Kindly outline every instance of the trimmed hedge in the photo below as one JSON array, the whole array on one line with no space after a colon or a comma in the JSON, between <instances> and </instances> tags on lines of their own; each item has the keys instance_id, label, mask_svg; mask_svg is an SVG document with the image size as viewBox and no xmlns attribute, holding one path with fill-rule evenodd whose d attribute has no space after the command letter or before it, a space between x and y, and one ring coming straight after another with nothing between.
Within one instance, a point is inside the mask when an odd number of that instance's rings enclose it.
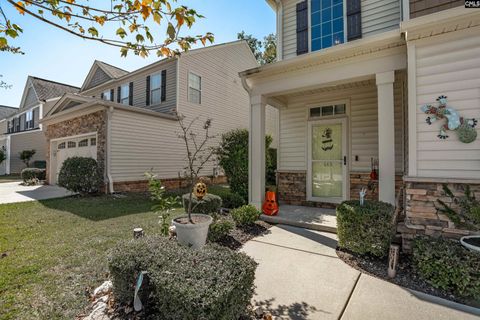
<instances>
[{"instance_id":1,"label":"trimmed hedge","mask_svg":"<svg viewBox=\"0 0 480 320\"><path fill-rule=\"evenodd\" d=\"M239 208L235 209L231 211L231 215L237 225L241 226L250 225L256 222L259 218L261 214L261 212L257 210L256 206L250 205L246 205Z\"/></svg>"},{"instance_id":2,"label":"trimmed hedge","mask_svg":"<svg viewBox=\"0 0 480 320\"><path fill-rule=\"evenodd\" d=\"M82 194L89 194L98 192L102 183L102 179L99 172L97 161L92 158L82 157L72 157L65 160L59 173L58 184L70 191Z\"/></svg>"},{"instance_id":3,"label":"trimmed hedge","mask_svg":"<svg viewBox=\"0 0 480 320\"><path fill-rule=\"evenodd\" d=\"M471 297L475 299L480 299L480 254L472 252L462 246L458 241L443 239L441 238L437 239L422 237L414 240L413 251L413 260L416 271L427 281L434 287L454 292L459 295L465 297Z\"/></svg>"},{"instance_id":4,"label":"trimmed hedge","mask_svg":"<svg viewBox=\"0 0 480 320\"><path fill-rule=\"evenodd\" d=\"M213 186L209 187L209 193L219 196L222 200L222 205L224 208L233 209L240 207L246 204L243 198L238 194L234 193L229 189L224 187L218 186Z\"/></svg>"},{"instance_id":5,"label":"trimmed hedge","mask_svg":"<svg viewBox=\"0 0 480 320\"><path fill-rule=\"evenodd\" d=\"M256 263L249 256L215 245L208 245L201 250L193 250L180 245L176 242L162 237L146 237L141 239L119 242L109 253L109 268L113 282L113 291L116 301L123 305L131 304L134 296L134 285L140 271L148 271L146 290L141 290L142 301L147 307L147 319L173 319L177 320L214 319L238 319L246 310L254 293L254 282Z\"/></svg>"},{"instance_id":6,"label":"trimmed hedge","mask_svg":"<svg viewBox=\"0 0 480 320\"><path fill-rule=\"evenodd\" d=\"M337 219L337 231L340 247L345 248L359 254L370 254L381 257L385 256L389 249L391 239L394 233L395 227L392 223L392 219L394 214L394 207L390 204L378 201L365 201L364 206L361 206L359 201L353 200L341 203L336 209Z\"/></svg>"},{"instance_id":7,"label":"trimmed hedge","mask_svg":"<svg viewBox=\"0 0 480 320\"><path fill-rule=\"evenodd\" d=\"M201 201L194 195L192 195L192 203L193 213L204 214L218 213L222 205L222 199L218 196L211 194L206 194ZM189 193L182 195L182 202L185 210L187 211L188 207L190 194Z\"/></svg>"},{"instance_id":8,"label":"trimmed hedge","mask_svg":"<svg viewBox=\"0 0 480 320\"><path fill-rule=\"evenodd\" d=\"M24 182L34 179L43 180L47 179L46 178L46 171L45 169L31 168L26 168L21 171L21 177Z\"/></svg>"}]
</instances>

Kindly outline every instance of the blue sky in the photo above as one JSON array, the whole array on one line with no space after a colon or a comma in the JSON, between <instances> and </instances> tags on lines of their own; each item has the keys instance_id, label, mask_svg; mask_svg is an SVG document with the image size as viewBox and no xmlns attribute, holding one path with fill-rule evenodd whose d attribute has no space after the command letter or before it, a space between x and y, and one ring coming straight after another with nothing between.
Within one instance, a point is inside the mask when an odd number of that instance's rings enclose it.
<instances>
[{"instance_id":1,"label":"blue sky","mask_svg":"<svg viewBox=\"0 0 480 320\"><path fill-rule=\"evenodd\" d=\"M0 72L3 76L2 80L13 86L9 90L0 89L0 105L6 105L18 107L28 74L35 76L73 85L80 86L87 74L94 60L104 61L130 71L151 63L159 59L153 54L146 59L130 54L125 58L120 58L120 49L81 39L38 21L33 18L19 15L8 3L2 2L2 6L10 20L24 28L24 32L19 39L11 44L21 47L26 55L14 55L0 52ZM243 30L259 38L275 31L275 18L273 10L269 7L265 0L178 0L177 4L183 4L193 8L207 18L198 21L189 34L201 34L208 31L215 33L215 44L236 40L236 34ZM163 37L163 30L158 30L158 37Z\"/></svg>"}]
</instances>

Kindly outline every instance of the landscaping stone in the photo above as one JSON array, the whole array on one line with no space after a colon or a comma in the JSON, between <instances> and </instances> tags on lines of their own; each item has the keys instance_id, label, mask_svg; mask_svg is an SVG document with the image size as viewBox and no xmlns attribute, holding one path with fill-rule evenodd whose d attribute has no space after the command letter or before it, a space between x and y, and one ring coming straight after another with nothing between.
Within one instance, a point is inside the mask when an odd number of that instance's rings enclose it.
<instances>
[{"instance_id":1,"label":"landscaping stone","mask_svg":"<svg viewBox=\"0 0 480 320\"><path fill-rule=\"evenodd\" d=\"M107 294L110 293L113 287L113 285L111 281L105 281L103 284L94 290L93 295L95 297L99 297Z\"/></svg>"}]
</instances>

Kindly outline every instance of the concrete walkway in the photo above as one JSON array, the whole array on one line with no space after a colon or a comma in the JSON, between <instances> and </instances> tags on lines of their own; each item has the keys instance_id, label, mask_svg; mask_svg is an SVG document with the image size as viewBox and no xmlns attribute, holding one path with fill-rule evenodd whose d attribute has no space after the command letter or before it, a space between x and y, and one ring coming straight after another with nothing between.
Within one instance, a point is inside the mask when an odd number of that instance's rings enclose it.
<instances>
[{"instance_id":1,"label":"concrete walkway","mask_svg":"<svg viewBox=\"0 0 480 320\"><path fill-rule=\"evenodd\" d=\"M282 224L320 231L323 231L336 233L337 230L336 213L335 209L331 209L311 207L287 205L281 205L278 215L272 216L262 215L261 219L270 223L278 224Z\"/></svg>"},{"instance_id":2,"label":"concrete walkway","mask_svg":"<svg viewBox=\"0 0 480 320\"><path fill-rule=\"evenodd\" d=\"M298 228L290 226L279 225L271 228L269 234L256 238L246 243L242 250L256 260L259 264L256 274L256 288L255 304L269 310L276 319L394 319L469 319L479 319L480 310L467 307L423 294L417 293L361 273L347 265L337 257L335 250L337 243L336 235L317 231Z\"/></svg>"},{"instance_id":3,"label":"concrete walkway","mask_svg":"<svg viewBox=\"0 0 480 320\"><path fill-rule=\"evenodd\" d=\"M56 186L45 185L33 186L24 186L20 185L20 182L12 182L8 183L0 183L0 204L15 203L28 201L43 200L53 198L57 198L64 197L72 195L72 193L63 188Z\"/></svg>"}]
</instances>

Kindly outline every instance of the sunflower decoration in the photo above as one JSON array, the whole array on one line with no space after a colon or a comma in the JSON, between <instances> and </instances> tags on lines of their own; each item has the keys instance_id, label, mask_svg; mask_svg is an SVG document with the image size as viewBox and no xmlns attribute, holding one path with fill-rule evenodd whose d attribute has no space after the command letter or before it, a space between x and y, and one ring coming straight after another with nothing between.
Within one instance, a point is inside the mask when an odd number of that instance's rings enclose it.
<instances>
[{"instance_id":1,"label":"sunflower decoration","mask_svg":"<svg viewBox=\"0 0 480 320\"><path fill-rule=\"evenodd\" d=\"M205 183L203 182L198 182L194 187L193 193L197 198L198 200L202 200L205 196L207 193L207 187Z\"/></svg>"}]
</instances>

